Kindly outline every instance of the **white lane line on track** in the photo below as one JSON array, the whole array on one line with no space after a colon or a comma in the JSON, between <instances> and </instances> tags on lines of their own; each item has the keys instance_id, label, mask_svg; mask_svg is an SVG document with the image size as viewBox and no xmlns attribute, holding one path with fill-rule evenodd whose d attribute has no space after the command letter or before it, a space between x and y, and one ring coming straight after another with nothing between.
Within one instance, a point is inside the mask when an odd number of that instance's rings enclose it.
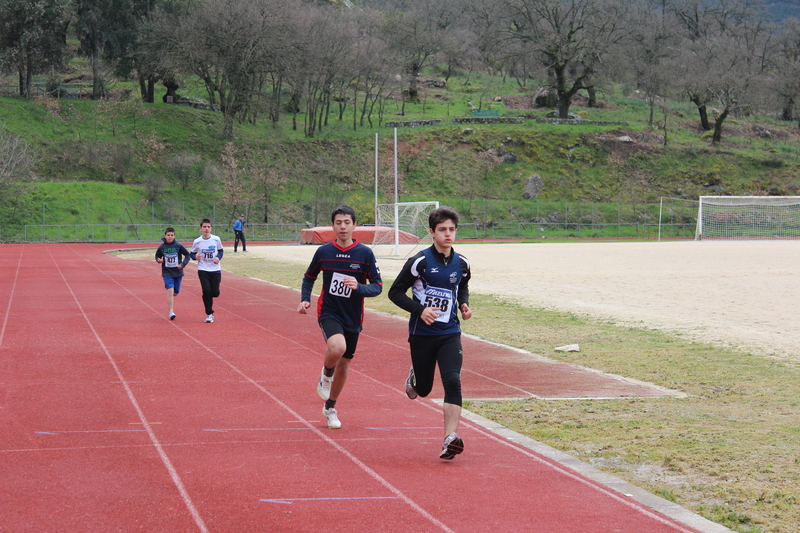
<instances>
[{"instance_id":1,"label":"white lane line on track","mask_svg":"<svg viewBox=\"0 0 800 533\"><path fill-rule=\"evenodd\" d=\"M20 253L17 265L14 276L6 310L2 326L0 329L0 348L3 344L4 335L6 330L9 317L11 313L12 302L15 292L20 269L22 261L22 253ZM23 250L24 252L24 245Z\"/></svg>"},{"instance_id":2,"label":"white lane line on track","mask_svg":"<svg viewBox=\"0 0 800 533\"><path fill-rule=\"evenodd\" d=\"M259 501L267 503L292 504L293 502L312 501L330 501L353 500L376 500L399 499L396 497L320 497L318 498L284 498L260 499Z\"/></svg>"},{"instance_id":3,"label":"white lane line on track","mask_svg":"<svg viewBox=\"0 0 800 533\"><path fill-rule=\"evenodd\" d=\"M201 532L207 533L208 529L193 502L181 479L154 432L130 387L126 381L119 367L86 313L78 298L57 262L53 257L48 246L48 252L55 267L65 284L88 326L103 351L118 377L126 393L160 458L167 469L172 480L179 492L196 525Z\"/></svg>"},{"instance_id":4,"label":"white lane line on track","mask_svg":"<svg viewBox=\"0 0 800 533\"><path fill-rule=\"evenodd\" d=\"M511 441L507 440L476 424L468 422L462 419L461 426L473 430L514 449L533 460L596 490L627 506L635 509L647 516L655 519L660 522L677 528L677 531L685 533L693 533L693 531L682 527L678 522L665 519L660 515L648 510L644 505L626 498L624 495L588 480L567 467L528 450ZM212 354L269 396L295 416L321 437L361 466L363 464L343 448L339 444L334 442L323 433L278 400L255 381L246 376L237 368L217 354L212 350L208 349ZM231 310L225 311L240 320L290 342L304 349L308 349L308 347L292 339L271 330ZM358 374L380 386L385 387L405 396L404 392L395 387L391 386L357 370L350 370ZM441 400L433 400L420 403L426 407L435 411L441 411ZM367 334L362 333L362 335L395 346L401 346L399 344ZM423 510L422 512L444 528L447 528ZM511 385L497 381L502 385L512 388L516 388ZM277 305L270 300L263 299L267 303ZM534 397L532 393L518 389ZM369 472L369 468L364 464L363 468ZM147 303L143 302L148 308L153 309ZM290 308L283 305L279 306L290 310ZM406 497L400 498L405 501Z\"/></svg>"},{"instance_id":5,"label":"white lane line on track","mask_svg":"<svg viewBox=\"0 0 800 533\"><path fill-rule=\"evenodd\" d=\"M329 445L344 455L371 477L397 497L442 530L450 533L454 533L452 529L432 515L403 492L381 476L348 450L327 435L265 388L257 381L251 378L233 364L209 347L200 345L216 358L242 377L247 382L251 384L261 391L293 417L304 425ZM153 307L128 288L102 270L94 263L83 258L86 262L111 280L145 306L159 316L162 316ZM306 346L292 339L273 331L234 312L229 313L234 316L271 334L286 340L307 350ZM194 342L198 340L173 321L172 325ZM121 373L119 379L123 379ZM126 390L130 390L126 384Z\"/></svg>"}]
</instances>

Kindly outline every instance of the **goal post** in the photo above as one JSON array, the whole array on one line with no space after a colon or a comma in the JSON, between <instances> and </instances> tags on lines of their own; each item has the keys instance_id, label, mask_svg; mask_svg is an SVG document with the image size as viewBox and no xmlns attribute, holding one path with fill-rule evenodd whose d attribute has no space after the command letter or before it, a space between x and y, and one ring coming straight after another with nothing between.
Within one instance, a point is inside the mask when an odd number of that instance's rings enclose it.
<instances>
[{"instance_id":1,"label":"goal post","mask_svg":"<svg viewBox=\"0 0 800 533\"><path fill-rule=\"evenodd\" d=\"M373 242L373 248L379 245L394 245L394 256L399 255L399 245L410 241L418 245L430 240L430 235L428 231L428 218L430 211L439 207L439 201L425 201L423 202L401 202L376 205L375 223L376 227ZM409 235L414 236L409 240Z\"/></svg>"},{"instance_id":2,"label":"goal post","mask_svg":"<svg viewBox=\"0 0 800 533\"><path fill-rule=\"evenodd\" d=\"M800 196L700 196L695 240L721 239L734 240L800 239Z\"/></svg>"},{"instance_id":3,"label":"goal post","mask_svg":"<svg viewBox=\"0 0 800 533\"><path fill-rule=\"evenodd\" d=\"M698 201L683 198L661 197L660 201L658 225L658 240L667 239L691 239L695 237L696 233L696 229L698 208Z\"/></svg>"}]
</instances>

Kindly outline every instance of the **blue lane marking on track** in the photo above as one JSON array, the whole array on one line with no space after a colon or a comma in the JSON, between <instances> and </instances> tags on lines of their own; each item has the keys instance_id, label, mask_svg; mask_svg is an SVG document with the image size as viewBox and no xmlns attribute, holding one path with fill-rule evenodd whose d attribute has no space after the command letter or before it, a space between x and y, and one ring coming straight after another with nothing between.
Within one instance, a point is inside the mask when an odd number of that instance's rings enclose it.
<instances>
[{"instance_id":1,"label":"blue lane marking on track","mask_svg":"<svg viewBox=\"0 0 800 533\"><path fill-rule=\"evenodd\" d=\"M318 498L287 498L265 499L261 499L258 501L269 503L291 504L298 501L328 501L351 500L376 500L397 499L401 499L398 497L390 497L340 497Z\"/></svg>"},{"instance_id":2,"label":"blue lane marking on track","mask_svg":"<svg viewBox=\"0 0 800 533\"><path fill-rule=\"evenodd\" d=\"M35 434L54 435L66 434L75 433L116 433L139 432L145 432L145 429L139 430L93 430L71 431L34 431Z\"/></svg>"},{"instance_id":3,"label":"blue lane marking on track","mask_svg":"<svg viewBox=\"0 0 800 533\"><path fill-rule=\"evenodd\" d=\"M432 429L442 429L438 426L436 427L366 427L365 429L381 431L404 430Z\"/></svg>"},{"instance_id":4,"label":"blue lane marking on track","mask_svg":"<svg viewBox=\"0 0 800 533\"><path fill-rule=\"evenodd\" d=\"M202 431L215 432L219 432L244 431L309 431L311 428L221 428L217 429L205 429Z\"/></svg>"}]
</instances>

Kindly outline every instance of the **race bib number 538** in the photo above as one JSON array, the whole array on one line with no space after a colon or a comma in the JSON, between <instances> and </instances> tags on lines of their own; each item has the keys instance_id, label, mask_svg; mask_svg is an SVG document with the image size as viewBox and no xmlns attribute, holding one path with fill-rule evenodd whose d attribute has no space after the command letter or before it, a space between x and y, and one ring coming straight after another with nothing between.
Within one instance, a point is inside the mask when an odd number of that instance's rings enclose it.
<instances>
[{"instance_id":1,"label":"race bib number 538","mask_svg":"<svg viewBox=\"0 0 800 533\"><path fill-rule=\"evenodd\" d=\"M445 323L449 322L451 310L453 303L453 292L447 289L432 287L429 286L425 288L425 300L423 305L426 307L438 308L436 321Z\"/></svg>"},{"instance_id":2,"label":"race bib number 538","mask_svg":"<svg viewBox=\"0 0 800 533\"><path fill-rule=\"evenodd\" d=\"M345 283L345 279L349 277L337 272L334 272L329 289L329 294L339 297L350 298L352 291Z\"/></svg>"}]
</instances>

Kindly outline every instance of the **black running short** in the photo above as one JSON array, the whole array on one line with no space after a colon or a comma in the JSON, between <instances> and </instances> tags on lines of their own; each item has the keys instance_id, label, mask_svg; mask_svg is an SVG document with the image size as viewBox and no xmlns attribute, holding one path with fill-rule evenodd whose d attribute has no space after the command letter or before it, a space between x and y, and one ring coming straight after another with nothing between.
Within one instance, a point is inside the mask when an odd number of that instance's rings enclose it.
<instances>
[{"instance_id":1,"label":"black running short","mask_svg":"<svg viewBox=\"0 0 800 533\"><path fill-rule=\"evenodd\" d=\"M322 330L323 336L326 342L332 335L340 334L344 336L346 343L346 348L342 357L346 359L352 359L354 356L358 342L359 336L359 332L346 331L338 321L331 318L327 318L320 321L320 326Z\"/></svg>"}]
</instances>

